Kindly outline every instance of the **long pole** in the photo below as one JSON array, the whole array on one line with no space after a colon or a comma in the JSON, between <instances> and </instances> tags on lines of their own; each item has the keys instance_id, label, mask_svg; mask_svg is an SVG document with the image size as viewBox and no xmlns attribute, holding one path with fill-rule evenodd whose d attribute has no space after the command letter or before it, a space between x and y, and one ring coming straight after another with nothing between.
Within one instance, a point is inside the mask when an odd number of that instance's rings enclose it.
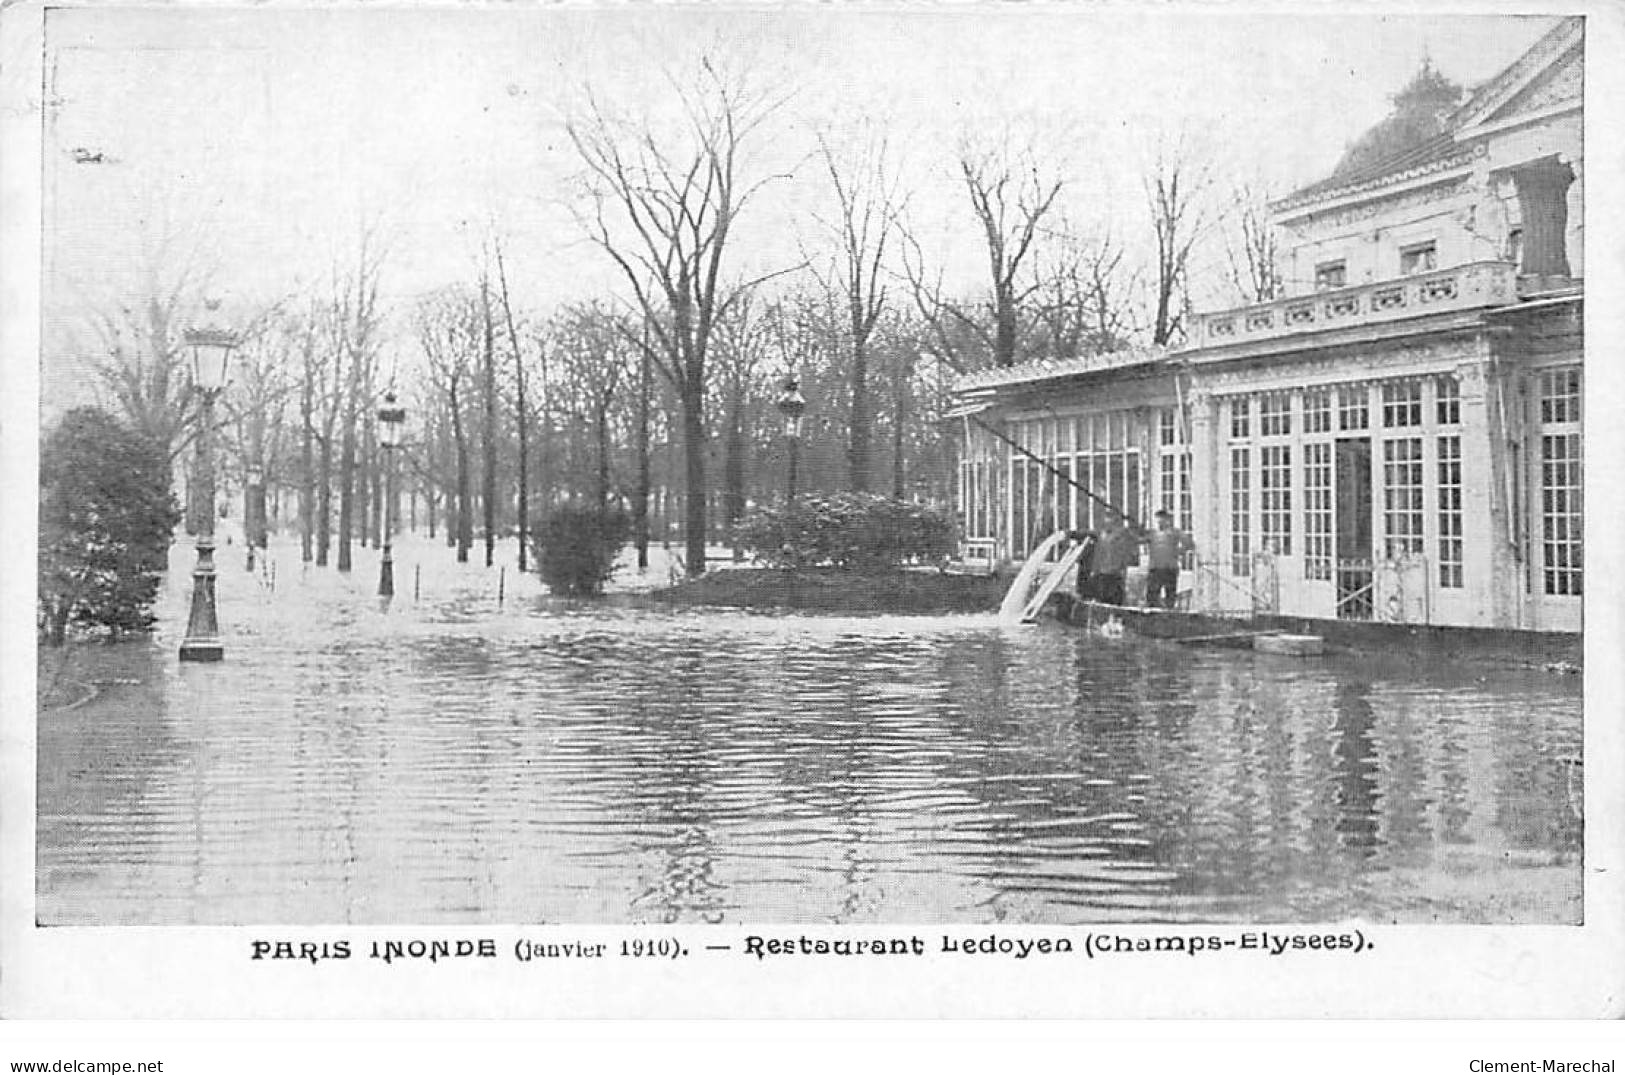
<instances>
[{"instance_id":1,"label":"long pole","mask_svg":"<svg viewBox=\"0 0 1625 1075\"><path fill-rule=\"evenodd\" d=\"M196 540L197 560L193 575L193 591L187 632L178 655L182 661L217 662L224 658L223 644L220 639L216 603L216 573L213 560L214 540L215 495L212 450L213 412L216 390L202 390L201 426L198 444L198 467L202 488L199 498L204 504Z\"/></svg>"},{"instance_id":2,"label":"long pole","mask_svg":"<svg viewBox=\"0 0 1625 1075\"><path fill-rule=\"evenodd\" d=\"M1063 480L1086 495L1092 500L1119 516L1132 526L1139 526L1138 521L1119 507L1097 494L1087 486L1080 483L1067 473L1028 449L990 424L971 414L968 418L980 428L988 432L1026 457L1037 463L1048 473Z\"/></svg>"},{"instance_id":3,"label":"long pole","mask_svg":"<svg viewBox=\"0 0 1625 1075\"><path fill-rule=\"evenodd\" d=\"M382 597L394 597L392 547L395 471L395 446L386 444L383 448L385 455L385 491L382 515L383 542L378 595Z\"/></svg>"}]
</instances>

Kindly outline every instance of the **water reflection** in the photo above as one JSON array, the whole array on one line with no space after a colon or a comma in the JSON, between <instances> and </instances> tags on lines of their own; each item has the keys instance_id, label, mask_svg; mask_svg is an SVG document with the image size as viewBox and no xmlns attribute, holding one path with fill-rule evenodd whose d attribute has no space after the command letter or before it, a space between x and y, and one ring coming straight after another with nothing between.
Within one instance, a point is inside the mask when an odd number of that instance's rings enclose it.
<instances>
[{"instance_id":1,"label":"water reflection","mask_svg":"<svg viewBox=\"0 0 1625 1075\"><path fill-rule=\"evenodd\" d=\"M178 667L168 638L90 656L124 663L124 685L40 722L38 907L45 923L509 921L530 922L1309 920L1359 916L1393 920L1572 921L1577 917L1582 826L1570 787L1580 746L1580 691L1568 681L1497 671L1483 679L1367 661L1299 661L1093 637L1057 627L1010 629L980 619L814 619L553 602L510 584L511 604L496 608L478 571L460 568L424 578L431 599L379 607L357 582L314 571L273 593L223 575L240 642L219 668Z\"/></svg>"}]
</instances>

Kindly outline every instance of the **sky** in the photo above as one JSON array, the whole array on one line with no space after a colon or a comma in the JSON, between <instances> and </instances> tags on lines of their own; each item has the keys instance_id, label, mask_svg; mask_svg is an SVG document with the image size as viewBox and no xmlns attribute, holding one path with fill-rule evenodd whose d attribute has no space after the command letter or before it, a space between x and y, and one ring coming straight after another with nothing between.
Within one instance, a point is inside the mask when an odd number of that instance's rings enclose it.
<instances>
[{"instance_id":1,"label":"sky","mask_svg":"<svg viewBox=\"0 0 1625 1075\"><path fill-rule=\"evenodd\" d=\"M588 88L614 110L668 116L669 86L704 51L743 63L786 101L752 146L746 170L776 175L737 230L734 270L744 277L795 264L818 237L816 217L829 197L812 148L820 130L842 145L863 125L888 131L914 232L954 285L977 287L982 269L974 221L951 169L959 140L1016 132L1067 185L1061 200L1069 220L1143 244L1142 174L1157 139L1182 133L1215 159L1220 175L1255 179L1279 194L1327 174L1346 144L1378 120L1426 54L1442 72L1470 87L1501 70L1554 22L1548 17L1217 14L1188 8L967 5L894 8L626 6L477 9L51 9L46 29L45 200L46 395L86 347L85 311L140 293L146 268L195 249L213 290L242 306L311 288L351 260L364 221L388 239L384 290L399 309L438 285L472 278L484 235L501 234L521 304L536 310L619 286L608 259L584 240L577 218L580 166L562 126Z\"/></svg>"}]
</instances>

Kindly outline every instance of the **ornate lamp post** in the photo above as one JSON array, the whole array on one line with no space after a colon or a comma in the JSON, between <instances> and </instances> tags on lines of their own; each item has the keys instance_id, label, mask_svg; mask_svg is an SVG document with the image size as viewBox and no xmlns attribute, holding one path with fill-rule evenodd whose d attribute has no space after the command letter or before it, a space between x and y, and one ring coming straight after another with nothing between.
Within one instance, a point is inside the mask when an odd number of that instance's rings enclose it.
<instances>
[{"instance_id":1,"label":"ornate lamp post","mask_svg":"<svg viewBox=\"0 0 1625 1075\"><path fill-rule=\"evenodd\" d=\"M392 551L393 516L395 508L395 450L400 447L407 410L397 404L395 395L392 391L385 394L384 406L377 411L379 444L384 450L385 484L385 497L383 515L383 544L378 593L382 597L392 597L394 593Z\"/></svg>"},{"instance_id":2,"label":"ornate lamp post","mask_svg":"<svg viewBox=\"0 0 1625 1075\"><path fill-rule=\"evenodd\" d=\"M203 487L198 497L208 508L202 513L196 543L198 557L193 576L193 591L188 628L178 653L182 661L214 662L223 659L224 652L219 633L216 605L214 553L215 499L212 447L215 401L226 383L231 354L238 341L234 333L210 323L204 327L188 330L184 335L192 367L193 387L201 395L200 428L198 444L198 471ZM219 303L208 303L211 316Z\"/></svg>"},{"instance_id":3,"label":"ornate lamp post","mask_svg":"<svg viewBox=\"0 0 1625 1075\"><path fill-rule=\"evenodd\" d=\"M787 500L792 503L796 497L799 448L802 417L808 405L799 390L798 380L793 376L785 380L782 392L775 405L784 417L788 449Z\"/></svg>"}]
</instances>

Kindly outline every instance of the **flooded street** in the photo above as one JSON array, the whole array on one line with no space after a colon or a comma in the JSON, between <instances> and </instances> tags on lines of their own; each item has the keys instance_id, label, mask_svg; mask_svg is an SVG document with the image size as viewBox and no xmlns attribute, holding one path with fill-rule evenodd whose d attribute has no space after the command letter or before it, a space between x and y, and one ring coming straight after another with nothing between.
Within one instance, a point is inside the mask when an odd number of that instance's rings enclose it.
<instances>
[{"instance_id":1,"label":"flooded street","mask_svg":"<svg viewBox=\"0 0 1625 1075\"><path fill-rule=\"evenodd\" d=\"M82 701L40 716L37 917L46 925L297 923L948 922L1253 921L1576 922L1580 913L1581 690L1578 678L1476 665L1427 669L1394 660L1297 659L1098 637L1058 626L1004 627L987 618L798 617L653 609L628 596L596 604L555 601L509 566L499 607L497 569L454 565L445 547L419 540L397 552L397 599L386 611L375 596L377 553L360 549L352 576L299 565L296 545L276 545L277 582L243 571L240 547L221 549L220 612L227 657L221 665L182 665L175 657L189 589L190 547L177 549L152 641L79 649L63 673Z\"/></svg>"}]
</instances>

